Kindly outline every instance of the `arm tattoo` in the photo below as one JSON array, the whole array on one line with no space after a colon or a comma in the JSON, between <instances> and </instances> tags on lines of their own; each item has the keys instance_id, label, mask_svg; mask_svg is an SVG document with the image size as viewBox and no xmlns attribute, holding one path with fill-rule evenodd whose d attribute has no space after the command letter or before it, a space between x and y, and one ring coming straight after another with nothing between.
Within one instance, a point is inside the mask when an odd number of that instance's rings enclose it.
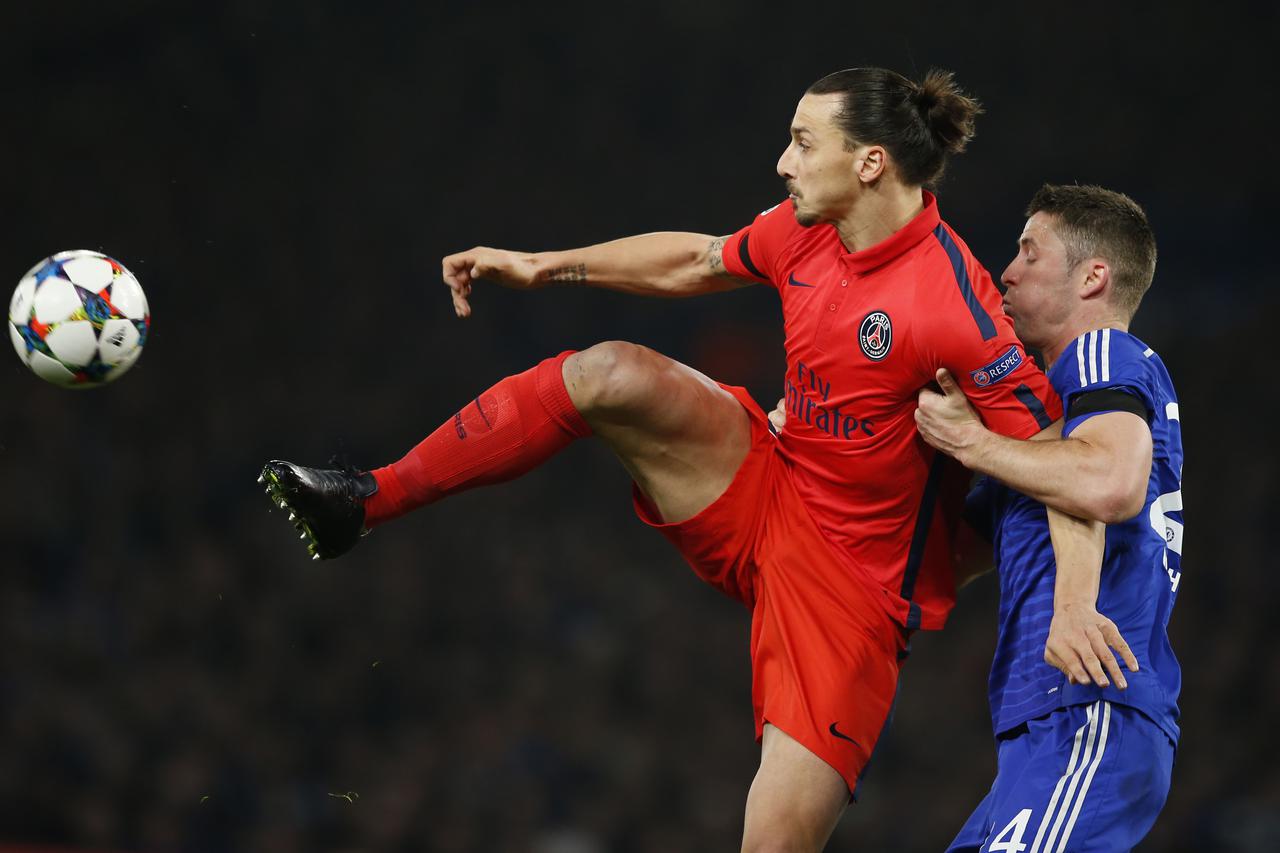
<instances>
[{"instance_id":1,"label":"arm tattoo","mask_svg":"<svg viewBox=\"0 0 1280 853\"><path fill-rule=\"evenodd\" d=\"M581 263L574 265L570 265L547 270L538 275L541 282L548 283L583 283L587 281L587 272L585 263Z\"/></svg>"},{"instance_id":2,"label":"arm tattoo","mask_svg":"<svg viewBox=\"0 0 1280 853\"><path fill-rule=\"evenodd\" d=\"M724 246L728 239L728 236L715 238L709 245L708 250L708 262L711 272L718 277L729 278L736 278L727 271L723 263L722 254Z\"/></svg>"}]
</instances>

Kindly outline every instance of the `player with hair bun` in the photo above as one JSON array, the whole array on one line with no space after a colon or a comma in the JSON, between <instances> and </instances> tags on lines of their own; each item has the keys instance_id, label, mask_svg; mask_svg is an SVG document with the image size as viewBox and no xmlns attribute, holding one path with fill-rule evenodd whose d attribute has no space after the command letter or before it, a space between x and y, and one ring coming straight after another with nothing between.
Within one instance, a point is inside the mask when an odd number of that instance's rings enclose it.
<instances>
[{"instance_id":1,"label":"player with hair bun","mask_svg":"<svg viewBox=\"0 0 1280 853\"><path fill-rule=\"evenodd\" d=\"M918 392L943 367L952 372L991 428L1018 439L1032 436L1061 415L1057 398L1020 346L990 276L941 217L931 187L971 138L979 107L945 72L930 72L920 84L883 68L855 68L823 77L800 98L778 167L789 197L731 235L655 232L570 251L525 253L478 247L443 258L443 277L458 317L470 316L472 286L482 277L522 290L569 282L658 297L694 296L762 282L779 294L786 331L786 426L778 436L744 388L725 386L646 347L615 341L555 356L478 394L398 462L369 472L318 470L276 460L262 475L274 500L289 509L317 559L337 556L353 546L363 531L464 489L511 479L539 465L575 439L594 435L608 445L633 478L636 512L675 544L701 578L751 609L752 697L761 762L746 804L743 850L819 850L826 844L887 723L911 632L942 627L953 603L952 538L965 484L961 471L919 438L913 418Z\"/></svg>"}]
</instances>

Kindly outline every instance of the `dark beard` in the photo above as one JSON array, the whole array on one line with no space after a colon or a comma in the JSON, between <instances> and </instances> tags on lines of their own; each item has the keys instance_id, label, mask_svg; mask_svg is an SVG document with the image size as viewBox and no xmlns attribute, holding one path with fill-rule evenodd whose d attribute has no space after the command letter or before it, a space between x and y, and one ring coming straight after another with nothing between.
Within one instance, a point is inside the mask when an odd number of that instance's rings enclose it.
<instances>
[{"instance_id":1,"label":"dark beard","mask_svg":"<svg viewBox=\"0 0 1280 853\"><path fill-rule=\"evenodd\" d=\"M797 222L801 227L807 228L819 223L819 218L811 214L800 214L798 206L798 200L793 198L791 201L793 208L793 212ZM791 192L789 185L788 192Z\"/></svg>"}]
</instances>

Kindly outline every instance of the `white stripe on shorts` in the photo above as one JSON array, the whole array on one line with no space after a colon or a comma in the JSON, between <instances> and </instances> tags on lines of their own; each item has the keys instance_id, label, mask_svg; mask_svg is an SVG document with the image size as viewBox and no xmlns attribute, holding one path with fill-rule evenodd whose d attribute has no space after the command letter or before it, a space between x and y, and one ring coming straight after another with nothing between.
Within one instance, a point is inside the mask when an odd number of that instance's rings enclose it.
<instances>
[{"instance_id":1,"label":"white stripe on shorts","mask_svg":"<svg viewBox=\"0 0 1280 853\"><path fill-rule=\"evenodd\" d=\"M1041 819L1041 824L1036 832L1036 840L1032 845L1032 853L1039 853L1039 846L1044 839L1044 833L1053 814L1057 809L1057 800L1062 794L1062 787L1075 771L1075 763L1080 756L1080 743L1084 738L1084 730L1089 728L1089 744L1093 745L1093 711L1091 707L1087 712L1088 720L1084 725L1075 730L1075 747L1071 748L1071 759L1066 765L1066 771L1057 782L1057 788L1053 789L1053 797L1048 802L1048 808L1044 809L1044 815ZM1079 342L1084 343L1083 335Z\"/></svg>"},{"instance_id":2,"label":"white stripe on shorts","mask_svg":"<svg viewBox=\"0 0 1280 853\"><path fill-rule=\"evenodd\" d=\"M1111 706L1109 702L1103 701L1102 718L1099 737L1099 745L1089 769L1085 777L1084 782L1074 806L1056 853L1064 853L1067 843L1077 819L1095 773L1101 760L1107 744Z\"/></svg>"},{"instance_id":3,"label":"white stripe on shorts","mask_svg":"<svg viewBox=\"0 0 1280 853\"><path fill-rule=\"evenodd\" d=\"M1051 820L1057 811L1064 786L1070 781L1070 789L1063 807L1069 802L1079 780L1079 775L1089 761L1097 730L1097 702L1086 710L1087 720L1076 732L1073 750L1066 770L1059 780L1037 831L1030 853L1041 853L1041 845ZM1053 838L1057 834L1060 818L1050 836L1048 846L1052 848ZM1081 740L1085 741L1083 756L1081 754Z\"/></svg>"}]
</instances>

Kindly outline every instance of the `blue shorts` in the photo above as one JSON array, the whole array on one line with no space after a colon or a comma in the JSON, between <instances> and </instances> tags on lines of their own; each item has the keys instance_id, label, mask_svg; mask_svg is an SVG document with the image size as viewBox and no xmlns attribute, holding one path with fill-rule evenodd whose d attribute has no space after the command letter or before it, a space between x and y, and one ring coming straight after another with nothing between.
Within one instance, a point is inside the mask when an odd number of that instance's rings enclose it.
<instances>
[{"instance_id":1,"label":"blue shorts","mask_svg":"<svg viewBox=\"0 0 1280 853\"><path fill-rule=\"evenodd\" d=\"M1064 853L1068 851L1129 851L1148 833L1167 798L1175 749L1165 731L1136 709L1102 701L1064 708L1029 722L1013 736L999 741L997 777L992 787L948 849L948 853Z\"/></svg>"}]
</instances>

